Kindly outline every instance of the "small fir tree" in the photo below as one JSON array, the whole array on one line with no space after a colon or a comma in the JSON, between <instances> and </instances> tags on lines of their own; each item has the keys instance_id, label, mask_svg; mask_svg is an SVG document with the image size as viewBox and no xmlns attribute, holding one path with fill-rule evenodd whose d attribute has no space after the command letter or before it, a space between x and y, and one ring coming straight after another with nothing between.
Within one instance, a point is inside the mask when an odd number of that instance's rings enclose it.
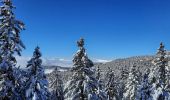
<instances>
[{"instance_id":1,"label":"small fir tree","mask_svg":"<svg viewBox=\"0 0 170 100\"><path fill-rule=\"evenodd\" d=\"M119 94L118 90L119 88L117 82L115 80L115 75L113 71L109 68L110 70L108 76L109 74L109 79L107 85L106 86L107 100L119 100L119 95L118 92Z\"/></svg>"},{"instance_id":2,"label":"small fir tree","mask_svg":"<svg viewBox=\"0 0 170 100\"><path fill-rule=\"evenodd\" d=\"M65 94L65 100L94 100L98 100L97 91L98 87L98 83L96 78L95 77L93 63L88 57L85 51L84 44L84 39L82 38L77 42L79 49L75 55L73 61L73 65L74 67L72 69L73 74L72 78L65 86L64 92Z\"/></svg>"},{"instance_id":3,"label":"small fir tree","mask_svg":"<svg viewBox=\"0 0 170 100\"><path fill-rule=\"evenodd\" d=\"M48 89L48 82L46 78L46 76L44 72L44 70L41 64L42 64L41 55L39 48L40 47L36 47L34 52L33 55L32 59L29 61L28 62L27 67L29 68L28 73L29 77L28 75L29 78L26 83L26 100L47 100L51 97L50 96Z\"/></svg>"},{"instance_id":4,"label":"small fir tree","mask_svg":"<svg viewBox=\"0 0 170 100\"><path fill-rule=\"evenodd\" d=\"M54 74L55 77L54 78L51 83L50 88L53 89L52 93L51 100L64 100L64 96L63 87L63 82L61 78L61 75L58 74L59 72L57 68L56 71Z\"/></svg>"},{"instance_id":5,"label":"small fir tree","mask_svg":"<svg viewBox=\"0 0 170 100\"><path fill-rule=\"evenodd\" d=\"M142 100L153 100L152 93L152 86L149 82L149 77L148 77L150 72L149 68L144 75L143 77L143 81L139 89L140 89L139 92L139 99Z\"/></svg>"},{"instance_id":6,"label":"small fir tree","mask_svg":"<svg viewBox=\"0 0 170 100\"><path fill-rule=\"evenodd\" d=\"M137 94L139 85L138 78L137 74L136 67L137 66L133 65L129 74L129 76L125 87L125 91L123 95L124 95L123 99L126 100L135 100L137 97L138 99Z\"/></svg>"},{"instance_id":7,"label":"small fir tree","mask_svg":"<svg viewBox=\"0 0 170 100\"><path fill-rule=\"evenodd\" d=\"M100 100L106 100L107 98L107 96L104 90L104 83L101 78L101 71L98 65L97 70L97 74L96 78L98 81L98 88L97 92L98 98Z\"/></svg>"},{"instance_id":8,"label":"small fir tree","mask_svg":"<svg viewBox=\"0 0 170 100\"><path fill-rule=\"evenodd\" d=\"M119 96L122 100L123 98L123 94L125 91L125 85L129 75L129 70L128 72L127 66L123 67L122 66L121 73L120 82L119 86L120 84L119 88L120 86L119 91Z\"/></svg>"}]
</instances>

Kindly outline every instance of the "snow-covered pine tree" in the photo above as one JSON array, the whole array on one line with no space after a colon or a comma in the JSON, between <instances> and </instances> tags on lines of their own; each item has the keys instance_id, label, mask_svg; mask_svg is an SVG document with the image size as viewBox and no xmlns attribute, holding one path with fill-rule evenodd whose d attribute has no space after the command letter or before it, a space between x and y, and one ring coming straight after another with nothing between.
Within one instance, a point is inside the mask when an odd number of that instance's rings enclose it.
<instances>
[{"instance_id":1,"label":"snow-covered pine tree","mask_svg":"<svg viewBox=\"0 0 170 100\"><path fill-rule=\"evenodd\" d=\"M138 99L137 95L138 97L137 93L139 85L137 73L136 69L136 65L134 65L131 67L131 71L130 71L128 79L126 84L125 85L125 91L123 95L123 100L136 100L137 97Z\"/></svg>"},{"instance_id":2,"label":"snow-covered pine tree","mask_svg":"<svg viewBox=\"0 0 170 100\"><path fill-rule=\"evenodd\" d=\"M149 68L144 75L143 77L143 81L140 87L138 92L139 98L139 100L153 100L152 93L152 86L149 82L149 78L148 77L150 72Z\"/></svg>"},{"instance_id":3,"label":"snow-covered pine tree","mask_svg":"<svg viewBox=\"0 0 170 100\"><path fill-rule=\"evenodd\" d=\"M119 91L119 96L122 100L123 98L123 94L125 91L125 84L127 80L129 75L128 76L129 72L127 68L127 66L123 67L122 66L121 73L120 81L119 88L120 86Z\"/></svg>"},{"instance_id":4,"label":"snow-covered pine tree","mask_svg":"<svg viewBox=\"0 0 170 100\"><path fill-rule=\"evenodd\" d=\"M65 100L98 100L97 91L98 87L98 83L95 77L94 73L95 73L93 68L93 63L88 57L85 51L84 44L84 39L82 38L77 42L79 49L75 55L73 61L73 66L72 70L73 74L72 78L65 86L64 92L65 94Z\"/></svg>"},{"instance_id":5,"label":"snow-covered pine tree","mask_svg":"<svg viewBox=\"0 0 170 100\"><path fill-rule=\"evenodd\" d=\"M140 67L142 68L144 66L142 66L138 66L136 70L137 77L138 76L139 76L137 81L138 81L140 85L143 79L143 77L139 77L143 74L142 73L140 70Z\"/></svg>"},{"instance_id":6,"label":"snow-covered pine tree","mask_svg":"<svg viewBox=\"0 0 170 100\"><path fill-rule=\"evenodd\" d=\"M17 78L15 73L13 72L13 68L17 66L16 65L17 62L14 56L15 53L17 53L20 57L22 49L25 48L25 47L20 39L20 31L24 29L24 25L22 21L16 20L15 16L13 12L14 7L11 0L4 0L2 1L2 5L0 8L0 99L11 99L15 100L16 99L20 99L20 95L18 90L21 90L15 88L19 85L17 80L15 79Z\"/></svg>"},{"instance_id":7,"label":"snow-covered pine tree","mask_svg":"<svg viewBox=\"0 0 170 100\"><path fill-rule=\"evenodd\" d=\"M101 71L98 65L97 70L97 74L96 78L98 82L98 87L97 94L99 99L97 100L106 100L107 98L107 96L104 90L104 83L102 79L101 78Z\"/></svg>"},{"instance_id":8,"label":"snow-covered pine tree","mask_svg":"<svg viewBox=\"0 0 170 100\"><path fill-rule=\"evenodd\" d=\"M26 91L25 96L26 94L26 100L48 100L50 96L50 94L48 90L48 82L46 78L46 76L44 72L44 70L41 64L42 64L42 61L40 57L42 56L40 51L39 48L40 47L36 47L34 52L33 55L33 56L30 61L28 61L27 67L29 68L27 74L28 72L28 77L29 77L26 83Z\"/></svg>"},{"instance_id":9,"label":"snow-covered pine tree","mask_svg":"<svg viewBox=\"0 0 170 100\"><path fill-rule=\"evenodd\" d=\"M117 82L115 82L115 78L114 71L112 71L109 67L109 74L108 72L109 77L108 84L107 82L106 88L107 100L119 100L120 99L118 89L119 89L118 86Z\"/></svg>"},{"instance_id":10,"label":"snow-covered pine tree","mask_svg":"<svg viewBox=\"0 0 170 100\"><path fill-rule=\"evenodd\" d=\"M14 74L16 78L15 79L17 82L16 89L20 95L20 98L23 98L21 100L25 99L25 84L27 77L26 78L27 74L26 71L22 69L21 70L19 66L18 68L14 68L13 71Z\"/></svg>"},{"instance_id":11,"label":"snow-covered pine tree","mask_svg":"<svg viewBox=\"0 0 170 100\"><path fill-rule=\"evenodd\" d=\"M54 78L50 84L51 84L50 87L52 90L53 88L52 93L51 100L64 100L64 96L63 87L63 82L61 78L61 75L58 74L59 72L57 68L56 67L56 72L54 74L55 77L52 78Z\"/></svg>"},{"instance_id":12,"label":"snow-covered pine tree","mask_svg":"<svg viewBox=\"0 0 170 100\"><path fill-rule=\"evenodd\" d=\"M166 87L168 87L169 83L168 75L169 75L168 60L167 58L166 51L164 48L165 47L162 42L161 44L160 42L160 46L156 55L156 60L155 58L154 63L156 67L154 71L155 72L156 80L155 80L156 82L154 94L154 98L155 97L157 98L155 99L164 100L168 98L170 99L170 97Z\"/></svg>"}]
</instances>

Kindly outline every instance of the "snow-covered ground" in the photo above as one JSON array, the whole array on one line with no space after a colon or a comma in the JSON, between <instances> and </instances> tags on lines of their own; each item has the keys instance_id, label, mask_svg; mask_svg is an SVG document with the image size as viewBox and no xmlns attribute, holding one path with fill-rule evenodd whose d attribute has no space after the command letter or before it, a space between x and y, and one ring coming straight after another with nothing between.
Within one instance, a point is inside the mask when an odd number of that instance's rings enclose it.
<instances>
[{"instance_id":1,"label":"snow-covered ground","mask_svg":"<svg viewBox=\"0 0 170 100\"><path fill-rule=\"evenodd\" d=\"M50 68L45 68L45 74L48 74L53 72L56 68L57 67L57 70L61 72L67 71L68 70L61 67L59 67L55 66Z\"/></svg>"},{"instance_id":2,"label":"snow-covered ground","mask_svg":"<svg viewBox=\"0 0 170 100\"><path fill-rule=\"evenodd\" d=\"M52 68L50 69L45 69L45 74L47 74L51 73L56 69Z\"/></svg>"}]
</instances>

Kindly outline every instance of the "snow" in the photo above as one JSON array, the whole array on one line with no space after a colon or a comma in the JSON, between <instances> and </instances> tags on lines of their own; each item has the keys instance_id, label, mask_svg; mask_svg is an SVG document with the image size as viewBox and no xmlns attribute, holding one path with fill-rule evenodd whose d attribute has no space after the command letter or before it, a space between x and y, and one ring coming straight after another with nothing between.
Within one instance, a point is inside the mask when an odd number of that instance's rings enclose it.
<instances>
[{"instance_id":1,"label":"snow","mask_svg":"<svg viewBox=\"0 0 170 100\"><path fill-rule=\"evenodd\" d=\"M42 66L42 61L44 66L55 66L70 67L74 65L73 74L74 72L72 79L65 84L65 88L66 92L65 97L70 100L71 99L76 100L80 98L80 97L85 98L89 100L99 100L99 98L106 100L105 96L106 92L104 86L101 86L103 82L100 79L100 73L98 73L99 77L98 80L94 75L95 73L93 69L94 65L92 61L88 57L85 51L86 50L83 46L85 41L81 38L78 42L77 41L79 49L75 55L73 61L73 65L71 60L60 58L44 58L40 59L42 53L39 51L39 47L36 48L34 54L33 52L33 57L15 56L16 60L18 61L17 66L21 66L21 68L25 68L27 64L30 69L26 72L28 76L22 76L28 78L25 83L20 84L21 81L18 76L21 75L19 71L18 72L14 70L15 61L11 59L13 59L13 52L18 53L18 56L24 47L22 41L18 39L19 36L15 36L18 32L14 29L10 32L8 28L4 25L9 25L13 22L18 23L18 25L14 25L18 28L22 29L24 28L24 24L12 18L12 22L2 22L1 28L1 32L4 31L1 35L3 37L0 42L2 42L0 46L0 52L6 52L1 55L1 65L0 63L1 74L3 71L3 75L0 76L0 84L3 88L0 87L0 97L6 97L18 100L16 96L24 95L26 99L30 100L47 100L51 96L48 90L48 81L46 78L45 74L49 74L55 70L55 68L48 68L44 70ZM165 86L162 85L163 79L164 77L166 80L170 77L165 77L163 75L165 71L169 73L168 67L164 65L167 65L162 61L166 61L165 57L166 53L165 52L164 47L161 43L161 47L159 50L158 62L154 65L164 69L164 71L160 70L159 69L160 73L156 73L159 77L156 77L159 83L152 83L152 89L151 87L153 100L157 100L160 99L160 95L168 100L170 96L167 92ZM124 99L136 100L139 87L141 84L138 79L141 77L136 70L136 66L132 66L132 69L127 80L126 87L126 91L124 91ZM94 62L102 63L106 63L112 61L110 60L98 59L94 59ZM9 5L5 5L5 9L12 10ZM58 71L65 71L67 70L58 67ZM148 83L142 85L145 89L149 83ZM154 73L150 73L150 77L154 76ZM118 90L119 89L115 88L109 91ZM5 20L5 17L9 17L5 14L3 20ZM7 39L2 40L5 36ZM24 86L24 90L20 91L23 89L22 86ZM162 74L163 77L159 79ZM167 84L165 80L164 84ZM10 11L7 12L10 14ZM110 86L109 88L111 88L111 84ZM160 59L165 58L162 60ZM114 85L116 84L111 83ZM115 94L118 92L116 91ZM142 61L144 60L139 60ZM20 93L23 92L25 93ZM82 95L83 92L83 97Z\"/></svg>"},{"instance_id":2,"label":"snow","mask_svg":"<svg viewBox=\"0 0 170 100\"><path fill-rule=\"evenodd\" d=\"M33 99L31 100L38 100L38 98L36 92L35 92L33 96Z\"/></svg>"},{"instance_id":3,"label":"snow","mask_svg":"<svg viewBox=\"0 0 170 100\"><path fill-rule=\"evenodd\" d=\"M45 74L53 73L52 72L56 69L50 68L52 69L45 69Z\"/></svg>"},{"instance_id":4,"label":"snow","mask_svg":"<svg viewBox=\"0 0 170 100\"><path fill-rule=\"evenodd\" d=\"M57 70L61 72L68 71L66 69L59 69Z\"/></svg>"},{"instance_id":5,"label":"snow","mask_svg":"<svg viewBox=\"0 0 170 100\"><path fill-rule=\"evenodd\" d=\"M45 74L49 74L53 72L54 71L55 71L56 66L53 67L55 68L46 68L45 70ZM57 68L57 71L63 72L68 70L67 69Z\"/></svg>"}]
</instances>

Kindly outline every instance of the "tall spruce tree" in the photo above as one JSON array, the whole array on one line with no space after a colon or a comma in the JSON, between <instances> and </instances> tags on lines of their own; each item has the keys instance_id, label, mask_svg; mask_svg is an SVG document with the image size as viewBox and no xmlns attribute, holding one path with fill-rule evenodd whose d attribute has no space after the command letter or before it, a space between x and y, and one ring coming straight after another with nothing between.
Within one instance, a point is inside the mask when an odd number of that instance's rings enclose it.
<instances>
[{"instance_id":1,"label":"tall spruce tree","mask_svg":"<svg viewBox=\"0 0 170 100\"><path fill-rule=\"evenodd\" d=\"M16 67L16 60L14 56L15 53L19 55L20 57L22 49L25 48L25 47L20 39L20 31L24 29L24 25L22 21L16 20L15 16L13 12L14 7L11 0L4 0L2 1L2 5L0 8L0 99L13 99L13 100L17 99L21 99L20 96L19 91L21 89L16 89L18 86L17 75L14 73L13 68Z\"/></svg>"},{"instance_id":2,"label":"tall spruce tree","mask_svg":"<svg viewBox=\"0 0 170 100\"><path fill-rule=\"evenodd\" d=\"M77 43L79 49L75 55L73 61L73 65L74 67L72 69L73 74L72 78L65 86L64 92L65 94L65 100L98 100L97 91L98 87L98 83L96 79L94 74L95 74L93 67L93 63L88 57L85 51L84 44L84 40L82 37Z\"/></svg>"},{"instance_id":3,"label":"tall spruce tree","mask_svg":"<svg viewBox=\"0 0 170 100\"><path fill-rule=\"evenodd\" d=\"M33 55L33 56L30 61L28 61L27 67L29 68L28 73L27 71L29 79L27 80L26 85L26 91L25 96L26 94L26 100L48 100L50 98L50 94L48 90L48 82L46 78L46 76L44 72L44 70L41 64L42 64L42 61L40 57L41 57L41 53L39 49L39 47L36 47L34 52Z\"/></svg>"},{"instance_id":4,"label":"tall spruce tree","mask_svg":"<svg viewBox=\"0 0 170 100\"><path fill-rule=\"evenodd\" d=\"M166 59L166 49L165 51L164 46L162 42L160 45L160 49L159 47L157 54L157 57L155 61L157 67L158 65L159 69L159 75L158 73L159 77L159 81L158 79L160 86L161 84L164 88L166 84L166 79L167 81L166 77L167 78L166 74L167 76L167 69L168 63Z\"/></svg>"},{"instance_id":5,"label":"tall spruce tree","mask_svg":"<svg viewBox=\"0 0 170 100\"><path fill-rule=\"evenodd\" d=\"M131 70L129 74L129 76L126 84L125 85L125 91L123 95L124 95L123 100L136 100L138 97L137 98L138 94L138 89L139 85L137 73L136 69L136 65L133 65L131 68Z\"/></svg>"},{"instance_id":6,"label":"tall spruce tree","mask_svg":"<svg viewBox=\"0 0 170 100\"><path fill-rule=\"evenodd\" d=\"M119 100L119 95L118 88L119 90L118 84L115 80L115 76L114 71L112 71L109 67L110 70L108 74L109 75L109 79L107 85L106 86L107 100Z\"/></svg>"},{"instance_id":7,"label":"tall spruce tree","mask_svg":"<svg viewBox=\"0 0 170 100\"><path fill-rule=\"evenodd\" d=\"M155 70L154 70L156 78L155 81L156 85L155 86L155 94L154 98L155 97L158 99L164 100L168 98L169 100L170 98L168 90L167 92L169 83L168 80L169 82L169 76L168 76L169 74L168 61L166 53L166 50L164 49L165 45L164 47L163 43L160 43L160 46L156 55L156 60L155 58L154 63L156 66Z\"/></svg>"}]
</instances>

